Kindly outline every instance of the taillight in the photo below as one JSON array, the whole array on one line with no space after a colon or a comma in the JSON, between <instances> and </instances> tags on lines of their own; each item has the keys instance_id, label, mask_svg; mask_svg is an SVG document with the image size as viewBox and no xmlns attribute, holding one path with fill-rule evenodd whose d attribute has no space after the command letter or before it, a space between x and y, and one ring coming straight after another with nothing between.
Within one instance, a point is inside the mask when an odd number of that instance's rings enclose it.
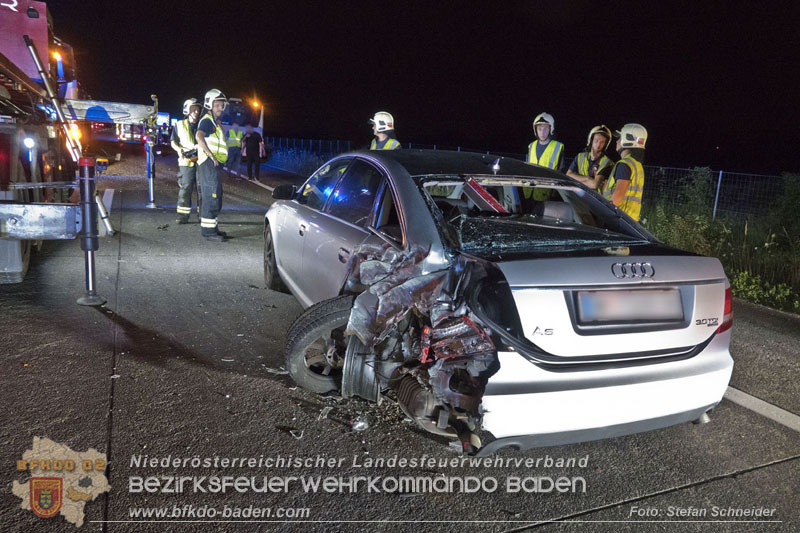
<instances>
[{"instance_id":1,"label":"taillight","mask_svg":"<svg viewBox=\"0 0 800 533\"><path fill-rule=\"evenodd\" d=\"M732 297L732 291L729 286L725 291L724 314L722 323L715 332L717 333L721 333L731 328L733 320Z\"/></svg>"}]
</instances>

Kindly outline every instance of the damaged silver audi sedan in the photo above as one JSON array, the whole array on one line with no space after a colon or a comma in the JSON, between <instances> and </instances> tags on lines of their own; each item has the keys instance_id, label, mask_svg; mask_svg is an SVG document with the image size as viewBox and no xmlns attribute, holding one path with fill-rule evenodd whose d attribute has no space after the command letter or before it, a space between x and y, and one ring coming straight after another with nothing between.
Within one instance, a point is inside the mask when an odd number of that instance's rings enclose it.
<instances>
[{"instance_id":1,"label":"damaged silver audi sedan","mask_svg":"<svg viewBox=\"0 0 800 533\"><path fill-rule=\"evenodd\" d=\"M268 288L290 290L306 309L287 333L287 369L298 385L318 393L339 390L343 396L379 401L390 393L408 416L429 432L459 439L466 451L486 455L506 446L522 449L618 436L700 419L721 400L733 370L729 347L732 318L730 286L719 260L669 248L596 193L561 174L511 159L475 153L402 150L359 152L335 157L299 187L278 186L265 220L264 273ZM477 432L487 430L495 439L482 447Z\"/></svg>"}]
</instances>

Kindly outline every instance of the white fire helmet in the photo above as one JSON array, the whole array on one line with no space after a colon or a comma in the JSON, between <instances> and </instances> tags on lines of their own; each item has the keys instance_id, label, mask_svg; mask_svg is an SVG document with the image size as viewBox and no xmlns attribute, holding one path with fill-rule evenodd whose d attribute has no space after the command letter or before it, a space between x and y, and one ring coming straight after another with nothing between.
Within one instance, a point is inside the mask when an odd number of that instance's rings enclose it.
<instances>
[{"instance_id":1,"label":"white fire helmet","mask_svg":"<svg viewBox=\"0 0 800 533\"><path fill-rule=\"evenodd\" d=\"M627 123L620 130L616 131L617 136L620 136L621 148L640 148L644 150L647 138L647 130L642 125L634 123Z\"/></svg>"},{"instance_id":2,"label":"white fire helmet","mask_svg":"<svg viewBox=\"0 0 800 533\"><path fill-rule=\"evenodd\" d=\"M188 116L189 115L191 111L191 107L194 105L200 106L196 98L191 98L186 100L183 104L183 112L184 116Z\"/></svg>"},{"instance_id":3,"label":"white fire helmet","mask_svg":"<svg viewBox=\"0 0 800 533\"><path fill-rule=\"evenodd\" d=\"M536 131L536 126L539 124L548 124L550 127L550 134L553 135L555 127L555 122L553 116L548 113L544 112L538 115L537 115L533 122L533 130Z\"/></svg>"},{"instance_id":4,"label":"white fire helmet","mask_svg":"<svg viewBox=\"0 0 800 533\"><path fill-rule=\"evenodd\" d=\"M216 89L211 89L205 93L204 102L204 107L209 110L211 110L214 101L221 100L227 103L227 99L225 95L220 91Z\"/></svg>"},{"instance_id":5,"label":"white fire helmet","mask_svg":"<svg viewBox=\"0 0 800 533\"><path fill-rule=\"evenodd\" d=\"M380 111L375 113L374 117L369 120L370 123L374 125L377 132L382 132L392 130L394 129L394 122L393 117L389 112Z\"/></svg>"}]
</instances>

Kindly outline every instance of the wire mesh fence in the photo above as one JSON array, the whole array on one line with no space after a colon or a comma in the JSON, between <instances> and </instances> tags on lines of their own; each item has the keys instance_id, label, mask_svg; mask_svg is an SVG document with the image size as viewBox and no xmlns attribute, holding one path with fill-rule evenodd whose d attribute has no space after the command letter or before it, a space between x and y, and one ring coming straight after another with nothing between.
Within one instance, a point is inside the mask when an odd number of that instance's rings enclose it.
<instances>
[{"instance_id":1,"label":"wire mesh fence","mask_svg":"<svg viewBox=\"0 0 800 533\"><path fill-rule=\"evenodd\" d=\"M659 204L671 207L691 207L698 214L712 218L764 216L784 193L787 184L794 182L800 183L800 175L785 174L781 176L727 172L705 168L680 168L645 165L645 183L643 197L643 209L652 208ZM304 176L309 176L329 158L353 150L352 142L344 140L321 140L280 137L265 137L266 143L271 147L272 155L269 165ZM526 154L482 150L468 147L415 143L405 143L403 148L443 150L484 153L524 160ZM564 168L569 168L572 158L566 158Z\"/></svg>"}]
</instances>

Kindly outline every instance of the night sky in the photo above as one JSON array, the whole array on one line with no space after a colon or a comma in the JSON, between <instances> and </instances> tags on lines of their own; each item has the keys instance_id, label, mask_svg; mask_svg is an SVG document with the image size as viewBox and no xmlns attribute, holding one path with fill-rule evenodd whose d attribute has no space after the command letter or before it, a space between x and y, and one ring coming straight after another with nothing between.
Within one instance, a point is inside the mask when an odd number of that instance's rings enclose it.
<instances>
[{"instance_id":1,"label":"night sky","mask_svg":"<svg viewBox=\"0 0 800 533\"><path fill-rule=\"evenodd\" d=\"M74 46L83 84L94 99L148 104L151 92L159 94L161 109L177 115L184 98L201 96L212 86L231 96L252 97L266 103L265 134L349 140L365 146L372 136L367 120L378 109L392 112L400 141L523 153L534 137L530 121L542 110L555 115L555 137L565 143L567 157L584 148L589 128L602 122L615 129L627 122L639 122L649 130L646 163L677 167L706 166L719 169L767 174L800 170L796 153L800 143L800 11L795 2L652 2L532 1L456 2L434 1L260 2L86 1L48 1L56 35Z\"/></svg>"}]
</instances>

